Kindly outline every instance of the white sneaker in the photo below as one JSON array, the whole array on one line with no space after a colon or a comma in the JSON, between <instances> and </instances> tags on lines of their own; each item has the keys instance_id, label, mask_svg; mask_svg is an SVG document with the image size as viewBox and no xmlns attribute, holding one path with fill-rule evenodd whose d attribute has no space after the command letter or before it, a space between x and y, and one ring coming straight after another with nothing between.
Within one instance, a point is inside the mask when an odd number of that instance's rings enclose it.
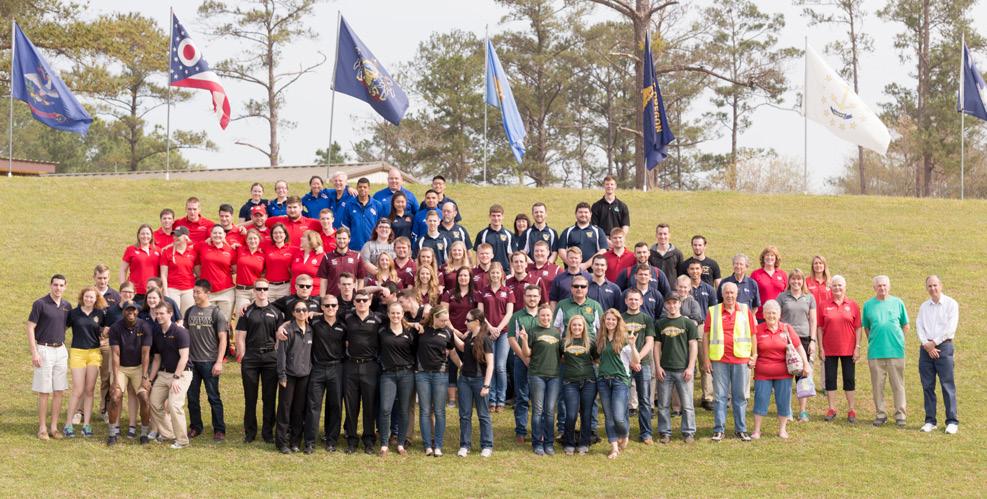
<instances>
[{"instance_id":1,"label":"white sneaker","mask_svg":"<svg viewBox=\"0 0 987 499\"><path fill-rule=\"evenodd\" d=\"M958 425L954 423L951 423L946 425L945 432L947 434L956 434L958 431Z\"/></svg>"},{"instance_id":2,"label":"white sneaker","mask_svg":"<svg viewBox=\"0 0 987 499\"><path fill-rule=\"evenodd\" d=\"M920 429L921 432L928 433L933 431L937 428L934 424L930 423L925 423Z\"/></svg>"},{"instance_id":3,"label":"white sneaker","mask_svg":"<svg viewBox=\"0 0 987 499\"><path fill-rule=\"evenodd\" d=\"M435 449L434 450L434 454L433 452L434 457L441 457L443 454L441 449L437 448Z\"/></svg>"},{"instance_id":4,"label":"white sneaker","mask_svg":"<svg viewBox=\"0 0 987 499\"><path fill-rule=\"evenodd\" d=\"M481 452L481 457L486 458L491 457L492 453L493 452L491 448L483 448Z\"/></svg>"},{"instance_id":5,"label":"white sneaker","mask_svg":"<svg viewBox=\"0 0 987 499\"><path fill-rule=\"evenodd\" d=\"M425 455L428 456L432 456L433 454L433 449L431 448L426 448L425 451Z\"/></svg>"},{"instance_id":6,"label":"white sneaker","mask_svg":"<svg viewBox=\"0 0 987 499\"><path fill-rule=\"evenodd\" d=\"M469 454L469 449L464 447L460 448L457 454L457 456L461 457L465 457Z\"/></svg>"},{"instance_id":7,"label":"white sneaker","mask_svg":"<svg viewBox=\"0 0 987 499\"><path fill-rule=\"evenodd\" d=\"M169 447L172 449L182 449L188 446L188 444L181 444L176 441Z\"/></svg>"}]
</instances>

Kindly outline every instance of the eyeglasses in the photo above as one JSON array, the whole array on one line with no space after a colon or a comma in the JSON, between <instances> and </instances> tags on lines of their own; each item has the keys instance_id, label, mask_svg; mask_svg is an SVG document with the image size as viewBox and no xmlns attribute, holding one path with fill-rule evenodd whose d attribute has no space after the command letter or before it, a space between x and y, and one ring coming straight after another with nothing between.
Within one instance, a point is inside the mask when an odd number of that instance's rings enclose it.
<instances>
[{"instance_id":1,"label":"eyeglasses","mask_svg":"<svg viewBox=\"0 0 987 499\"><path fill-rule=\"evenodd\" d=\"M255 286L254 291L261 292L266 292L270 289L267 287L256 287Z\"/></svg>"},{"instance_id":2,"label":"eyeglasses","mask_svg":"<svg viewBox=\"0 0 987 499\"><path fill-rule=\"evenodd\" d=\"M326 303L321 306L324 308L338 308L339 304L337 303Z\"/></svg>"},{"instance_id":3,"label":"eyeglasses","mask_svg":"<svg viewBox=\"0 0 987 499\"><path fill-rule=\"evenodd\" d=\"M572 284L571 287L577 289L583 289L588 288L588 285L586 285Z\"/></svg>"},{"instance_id":4,"label":"eyeglasses","mask_svg":"<svg viewBox=\"0 0 987 499\"><path fill-rule=\"evenodd\" d=\"M354 302L367 302L371 300L368 298L356 298L355 297Z\"/></svg>"},{"instance_id":5,"label":"eyeglasses","mask_svg":"<svg viewBox=\"0 0 987 499\"><path fill-rule=\"evenodd\" d=\"M306 308L297 308L292 311L295 313L300 313L308 312L308 309Z\"/></svg>"},{"instance_id":6,"label":"eyeglasses","mask_svg":"<svg viewBox=\"0 0 987 499\"><path fill-rule=\"evenodd\" d=\"M309 289L313 287L313 285L311 284L296 284L297 289L298 288L305 289Z\"/></svg>"}]
</instances>

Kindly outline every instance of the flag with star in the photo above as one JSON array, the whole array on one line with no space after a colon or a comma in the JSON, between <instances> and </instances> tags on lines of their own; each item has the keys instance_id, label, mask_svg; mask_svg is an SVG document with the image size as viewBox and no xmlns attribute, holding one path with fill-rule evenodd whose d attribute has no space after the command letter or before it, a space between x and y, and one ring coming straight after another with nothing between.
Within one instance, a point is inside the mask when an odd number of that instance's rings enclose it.
<instances>
[{"instance_id":1,"label":"flag with star","mask_svg":"<svg viewBox=\"0 0 987 499\"><path fill-rule=\"evenodd\" d=\"M213 109L219 120L220 127L224 129L229 125L231 111L229 99L216 73L211 70L207 62L185 29L174 14L172 14L172 27L170 67L170 86L201 89L210 91L213 102Z\"/></svg>"}]
</instances>

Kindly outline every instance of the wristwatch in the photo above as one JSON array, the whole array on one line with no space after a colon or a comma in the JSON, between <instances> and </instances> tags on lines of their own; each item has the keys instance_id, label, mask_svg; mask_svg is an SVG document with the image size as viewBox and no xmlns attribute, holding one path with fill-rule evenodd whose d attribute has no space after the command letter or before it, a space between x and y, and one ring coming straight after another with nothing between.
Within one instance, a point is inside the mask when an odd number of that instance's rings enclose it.
<instances>
[{"instance_id":1,"label":"wristwatch","mask_svg":"<svg viewBox=\"0 0 987 499\"><path fill-rule=\"evenodd\" d=\"M489 385L483 385L482 388L490 389L492 387Z\"/></svg>"}]
</instances>

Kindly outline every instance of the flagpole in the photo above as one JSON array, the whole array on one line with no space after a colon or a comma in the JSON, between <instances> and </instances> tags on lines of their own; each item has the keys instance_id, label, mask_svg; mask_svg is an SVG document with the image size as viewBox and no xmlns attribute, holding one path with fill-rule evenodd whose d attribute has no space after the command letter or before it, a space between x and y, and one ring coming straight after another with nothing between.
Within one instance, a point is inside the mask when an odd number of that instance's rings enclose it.
<instances>
[{"instance_id":1,"label":"flagpole","mask_svg":"<svg viewBox=\"0 0 987 499\"><path fill-rule=\"evenodd\" d=\"M965 112L961 111L961 175L961 188L960 197L962 201L965 197L965 122ZM959 93L961 108L964 100L964 85L965 69L964 65L965 37L965 32L961 36L960 65Z\"/></svg>"},{"instance_id":2,"label":"flagpole","mask_svg":"<svg viewBox=\"0 0 987 499\"><path fill-rule=\"evenodd\" d=\"M484 117L483 162L483 185L487 183L488 140L488 105L486 101L486 94L489 84L488 78L489 76L489 56L488 52L489 48L489 42L488 25L485 25L484 60L484 78L483 101ZM503 112L503 108L500 110Z\"/></svg>"},{"instance_id":3,"label":"flagpole","mask_svg":"<svg viewBox=\"0 0 987 499\"><path fill-rule=\"evenodd\" d=\"M804 38L804 73L803 96L803 144L804 148L803 153L803 188L804 194L807 194L807 163L808 159L807 130L807 121L808 100L807 90L808 68L807 52L808 48L807 41L807 35Z\"/></svg>"},{"instance_id":4,"label":"flagpole","mask_svg":"<svg viewBox=\"0 0 987 499\"><path fill-rule=\"evenodd\" d=\"M643 192L648 192L648 170L647 165L648 161L647 157L647 153L645 153L645 164L643 188ZM656 116L659 120L657 105L654 110L655 114L651 117L652 121ZM649 47L643 47L642 54L642 59L644 55L649 52ZM650 33L646 32L645 44L648 44L650 37ZM642 147L644 144L644 131L642 128ZM643 88L643 81L638 83L641 87L639 88ZM645 61L642 60L642 67L645 68ZM652 85L654 85L654 79L652 79ZM648 105L645 104L645 110ZM653 123L649 126L654 126Z\"/></svg>"},{"instance_id":5,"label":"flagpole","mask_svg":"<svg viewBox=\"0 0 987 499\"><path fill-rule=\"evenodd\" d=\"M331 91L331 102L328 151L327 157L326 176L326 181L329 180L333 146L333 128L334 122L335 92L334 87L336 67L338 63L339 45L339 37L341 26L341 12L337 9L337 21L336 52L334 60L331 83L330 87Z\"/></svg>"},{"instance_id":6,"label":"flagpole","mask_svg":"<svg viewBox=\"0 0 987 499\"><path fill-rule=\"evenodd\" d=\"M12 177L13 135L13 81L15 54L15 20L12 18L11 25L11 72L9 106L8 146L8 177Z\"/></svg>"},{"instance_id":7,"label":"flagpole","mask_svg":"<svg viewBox=\"0 0 987 499\"><path fill-rule=\"evenodd\" d=\"M170 8L169 25L170 23L170 36L168 46L167 68L168 74L167 99L166 102L166 158L165 181L170 180L170 115L172 90L171 85L171 73L172 55L171 48L174 42L174 19L173 8Z\"/></svg>"}]
</instances>

